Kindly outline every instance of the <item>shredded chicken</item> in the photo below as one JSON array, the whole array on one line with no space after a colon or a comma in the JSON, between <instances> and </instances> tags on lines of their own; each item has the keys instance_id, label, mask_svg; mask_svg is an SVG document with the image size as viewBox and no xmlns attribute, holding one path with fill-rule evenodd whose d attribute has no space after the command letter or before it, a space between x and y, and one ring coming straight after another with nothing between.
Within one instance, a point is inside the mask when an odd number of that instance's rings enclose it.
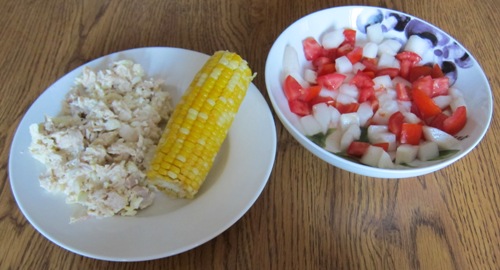
<instances>
[{"instance_id":1,"label":"shredded chicken","mask_svg":"<svg viewBox=\"0 0 500 270\"><path fill-rule=\"evenodd\" d=\"M45 122L31 125L30 130L32 141L30 148L32 155L46 166L47 170L40 175L40 185L50 192L63 192L66 196L66 202L70 204L79 204L85 208L85 214L71 217L71 222L90 217L107 217L115 215L134 216L139 209L144 209L153 203L155 188L147 184L145 172L161 135L162 130L172 111L171 98L167 90L161 87L161 82L151 79L146 79L142 67L132 61L124 60L113 63L111 68L97 72L85 67L82 75L76 79L76 85L67 93L60 115L53 117L46 116Z\"/></svg>"}]
</instances>

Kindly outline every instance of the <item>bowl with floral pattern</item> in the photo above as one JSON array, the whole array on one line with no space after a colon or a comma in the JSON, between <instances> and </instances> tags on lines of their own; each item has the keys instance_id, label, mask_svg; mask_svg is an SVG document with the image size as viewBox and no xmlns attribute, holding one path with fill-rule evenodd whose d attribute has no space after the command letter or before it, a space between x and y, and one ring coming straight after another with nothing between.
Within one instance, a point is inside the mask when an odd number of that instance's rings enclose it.
<instances>
[{"instance_id":1,"label":"bowl with floral pattern","mask_svg":"<svg viewBox=\"0 0 500 270\"><path fill-rule=\"evenodd\" d=\"M452 36L430 23L409 14L384 8L363 6L343 6L321 10L305 16L291 24L278 36L267 57L265 69L265 82L270 100L276 114L289 133L305 148L324 161L341 169L367 176L385 178L398 178L413 177L434 172L447 166L458 160L474 149L484 136L491 122L493 107L491 88L483 70L471 53Z\"/></svg>"}]
</instances>

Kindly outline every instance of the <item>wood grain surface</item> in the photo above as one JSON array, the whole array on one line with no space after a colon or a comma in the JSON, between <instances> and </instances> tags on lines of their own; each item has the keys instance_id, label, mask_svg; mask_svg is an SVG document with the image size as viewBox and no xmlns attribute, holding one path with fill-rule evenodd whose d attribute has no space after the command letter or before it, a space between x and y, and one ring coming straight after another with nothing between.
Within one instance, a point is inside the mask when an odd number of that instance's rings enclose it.
<instances>
[{"instance_id":1,"label":"wood grain surface","mask_svg":"<svg viewBox=\"0 0 500 270\"><path fill-rule=\"evenodd\" d=\"M498 138L500 120L495 114L488 132L481 143L471 153L450 166L435 173L415 178L392 180L364 177L341 170L325 163L301 147L276 119L278 146L275 165L266 188L256 202L240 220L216 238L192 250L170 257L151 261L126 263L101 261L74 254L52 243L35 230L20 212L12 195L8 174L8 155L16 127L31 104L47 87L69 71L95 58L126 49L150 46L180 47L210 54L216 50L223 49L236 51L246 58L258 75L254 82L268 101L264 80L264 68L267 55L275 39L290 24L306 14L329 7L345 5L367 5L391 8L411 14L428 21L449 33L463 44L482 66L492 87L495 108L499 106L500 76L499 51L500 25L500 5L498 0L415 0L315 1L293 0L143 0L139 1L77 0L14 1L0 0L0 204L0 269L358 269L500 269L500 149Z\"/></svg>"}]
</instances>

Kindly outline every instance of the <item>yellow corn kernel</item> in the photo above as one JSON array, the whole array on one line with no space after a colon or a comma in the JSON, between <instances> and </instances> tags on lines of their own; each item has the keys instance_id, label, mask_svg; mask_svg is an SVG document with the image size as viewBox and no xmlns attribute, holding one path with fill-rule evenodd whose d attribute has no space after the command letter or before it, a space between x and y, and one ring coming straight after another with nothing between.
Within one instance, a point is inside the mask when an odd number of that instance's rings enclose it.
<instances>
[{"instance_id":1,"label":"yellow corn kernel","mask_svg":"<svg viewBox=\"0 0 500 270\"><path fill-rule=\"evenodd\" d=\"M223 142L245 95L252 79L253 75L246 61L237 54L225 51L218 51L210 58L196 75L175 109L163 133L154 156L147 172L148 180L159 189L169 194L184 198L193 198L204 181Z\"/></svg>"}]
</instances>

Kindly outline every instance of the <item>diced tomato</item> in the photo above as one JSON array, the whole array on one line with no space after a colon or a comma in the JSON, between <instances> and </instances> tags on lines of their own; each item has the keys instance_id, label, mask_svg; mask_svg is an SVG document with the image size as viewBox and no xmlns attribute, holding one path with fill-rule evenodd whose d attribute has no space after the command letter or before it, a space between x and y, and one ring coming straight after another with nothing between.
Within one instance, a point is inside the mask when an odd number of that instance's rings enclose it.
<instances>
[{"instance_id":1,"label":"diced tomato","mask_svg":"<svg viewBox=\"0 0 500 270\"><path fill-rule=\"evenodd\" d=\"M435 97L441 95L447 95L450 86L449 83L449 78L445 76L443 77L433 79L433 83L431 97Z\"/></svg>"},{"instance_id":2,"label":"diced tomato","mask_svg":"<svg viewBox=\"0 0 500 270\"><path fill-rule=\"evenodd\" d=\"M411 101L411 89L409 86L405 85L402 83L396 83L396 87L395 88L397 96L397 99L400 101Z\"/></svg>"},{"instance_id":3,"label":"diced tomato","mask_svg":"<svg viewBox=\"0 0 500 270\"><path fill-rule=\"evenodd\" d=\"M373 87L364 87L360 89L359 90L358 102L361 103L368 101L369 101L373 98L376 98L375 93L375 91Z\"/></svg>"},{"instance_id":4,"label":"diced tomato","mask_svg":"<svg viewBox=\"0 0 500 270\"><path fill-rule=\"evenodd\" d=\"M440 78L444 76L445 76L440 66L436 63L437 64L434 64L432 69L431 76L433 78Z\"/></svg>"},{"instance_id":5,"label":"diced tomato","mask_svg":"<svg viewBox=\"0 0 500 270\"><path fill-rule=\"evenodd\" d=\"M346 56L350 61L353 65L354 64L358 62L362 59L363 49L362 47L357 47L356 45L353 50L346 54Z\"/></svg>"},{"instance_id":6,"label":"diced tomato","mask_svg":"<svg viewBox=\"0 0 500 270\"><path fill-rule=\"evenodd\" d=\"M356 39L356 30L352 29L345 29L343 32L345 39L343 43L344 44L351 44L353 46L355 45Z\"/></svg>"},{"instance_id":7,"label":"diced tomato","mask_svg":"<svg viewBox=\"0 0 500 270\"><path fill-rule=\"evenodd\" d=\"M379 77L377 76L389 75L391 78L392 79L399 75L400 71L398 68L384 68L376 71L376 76Z\"/></svg>"},{"instance_id":8,"label":"diced tomato","mask_svg":"<svg viewBox=\"0 0 500 270\"><path fill-rule=\"evenodd\" d=\"M335 106L336 102L332 97L324 96L316 96L316 97L309 101L310 108L311 107L315 105L320 103L324 103L328 105Z\"/></svg>"},{"instance_id":9,"label":"diced tomato","mask_svg":"<svg viewBox=\"0 0 500 270\"><path fill-rule=\"evenodd\" d=\"M419 145L420 141L422 137L422 125L418 124L407 123L403 123L401 129L400 142L403 144Z\"/></svg>"},{"instance_id":10,"label":"diced tomato","mask_svg":"<svg viewBox=\"0 0 500 270\"><path fill-rule=\"evenodd\" d=\"M391 133L395 134L398 139L401 133L402 125L404 122L405 117L404 116L399 110L391 115L388 121L388 129Z\"/></svg>"},{"instance_id":11,"label":"diced tomato","mask_svg":"<svg viewBox=\"0 0 500 270\"><path fill-rule=\"evenodd\" d=\"M413 66L410 68L408 80L411 82L413 82L420 78L421 77L427 76L432 74L432 68L428 66L420 66L416 65L418 66Z\"/></svg>"},{"instance_id":12,"label":"diced tomato","mask_svg":"<svg viewBox=\"0 0 500 270\"><path fill-rule=\"evenodd\" d=\"M302 95L300 96L299 97L300 100L308 102L318 96L322 88L320 85L314 85L303 89Z\"/></svg>"},{"instance_id":13,"label":"diced tomato","mask_svg":"<svg viewBox=\"0 0 500 270\"><path fill-rule=\"evenodd\" d=\"M335 48L325 49L324 47L323 51L322 56L329 58L331 61L335 60L337 57L337 48Z\"/></svg>"},{"instance_id":14,"label":"diced tomato","mask_svg":"<svg viewBox=\"0 0 500 270\"><path fill-rule=\"evenodd\" d=\"M346 77L347 76L339 73L330 73L328 74L323 75L317 77L317 83L322 86L328 88L326 89L334 90L338 89L340 86L344 81Z\"/></svg>"},{"instance_id":15,"label":"diced tomato","mask_svg":"<svg viewBox=\"0 0 500 270\"><path fill-rule=\"evenodd\" d=\"M375 96L373 96L368 99L369 103L370 102L373 112L376 112L379 108L379 101L377 97Z\"/></svg>"},{"instance_id":16,"label":"diced tomato","mask_svg":"<svg viewBox=\"0 0 500 270\"><path fill-rule=\"evenodd\" d=\"M389 148L389 143L387 142L383 142L379 143L375 143L371 145L382 148L383 150L387 152Z\"/></svg>"},{"instance_id":17,"label":"diced tomato","mask_svg":"<svg viewBox=\"0 0 500 270\"><path fill-rule=\"evenodd\" d=\"M369 143L360 141L353 141L348 147L346 152L349 155L357 157L360 157L364 155L368 149L370 145Z\"/></svg>"},{"instance_id":18,"label":"diced tomato","mask_svg":"<svg viewBox=\"0 0 500 270\"><path fill-rule=\"evenodd\" d=\"M460 106L455 110L451 116L444 120L443 125L443 130L449 134L454 135L460 131L461 130L462 130L466 123L467 117L467 111L465 106Z\"/></svg>"},{"instance_id":19,"label":"diced tomato","mask_svg":"<svg viewBox=\"0 0 500 270\"><path fill-rule=\"evenodd\" d=\"M291 100L287 103L289 103L290 111L300 116L303 116L311 114L311 108L307 102L300 100Z\"/></svg>"},{"instance_id":20,"label":"diced tomato","mask_svg":"<svg viewBox=\"0 0 500 270\"><path fill-rule=\"evenodd\" d=\"M320 56L312 61L312 65L317 69L321 66L325 64L329 64L333 63L332 59L326 56Z\"/></svg>"},{"instance_id":21,"label":"diced tomato","mask_svg":"<svg viewBox=\"0 0 500 270\"><path fill-rule=\"evenodd\" d=\"M421 77L412 83L412 90L417 89L418 89L425 93L426 95L431 97L432 96L433 88L433 80L431 76L430 75L426 75L428 76Z\"/></svg>"},{"instance_id":22,"label":"diced tomato","mask_svg":"<svg viewBox=\"0 0 500 270\"><path fill-rule=\"evenodd\" d=\"M376 58L363 58L361 61L361 62L365 67L366 68L362 71L371 71L375 73L378 69L378 59Z\"/></svg>"},{"instance_id":23,"label":"diced tomato","mask_svg":"<svg viewBox=\"0 0 500 270\"><path fill-rule=\"evenodd\" d=\"M342 114L355 112L357 111L359 107L359 103L353 103L345 104L337 102L336 102L335 106L340 113Z\"/></svg>"},{"instance_id":24,"label":"diced tomato","mask_svg":"<svg viewBox=\"0 0 500 270\"><path fill-rule=\"evenodd\" d=\"M409 60L412 64L416 64L420 62L422 59L419 55L413 52L409 51L405 51L398 53L395 57L399 60Z\"/></svg>"},{"instance_id":25,"label":"diced tomato","mask_svg":"<svg viewBox=\"0 0 500 270\"><path fill-rule=\"evenodd\" d=\"M417 88L413 88L415 89L412 89L412 95L413 101L424 121L425 120L438 114L442 112L441 110L434 102L430 97L421 90Z\"/></svg>"},{"instance_id":26,"label":"diced tomato","mask_svg":"<svg viewBox=\"0 0 500 270\"><path fill-rule=\"evenodd\" d=\"M406 79L408 79L411 68L415 65L421 61L421 57L417 54L409 51L404 51L402 52L397 54L396 57L399 60L400 64L400 76Z\"/></svg>"},{"instance_id":27,"label":"diced tomato","mask_svg":"<svg viewBox=\"0 0 500 270\"><path fill-rule=\"evenodd\" d=\"M322 55L323 51L323 48L316 39L312 37L307 37L309 38L304 39L302 43L304 52L306 59L310 61L313 60Z\"/></svg>"},{"instance_id":28,"label":"diced tomato","mask_svg":"<svg viewBox=\"0 0 500 270\"><path fill-rule=\"evenodd\" d=\"M428 125L432 127L437 128L444 131L444 121L449 117L443 113L440 113L435 116L429 121L428 120Z\"/></svg>"},{"instance_id":29,"label":"diced tomato","mask_svg":"<svg viewBox=\"0 0 500 270\"><path fill-rule=\"evenodd\" d=\"M285 95L289 101L298 99L302 94L302 87L294 77L290 75L288 75L285 80L284 83L284 87L283 85Z\"/></svg>"},{"instance_id":30,"label":"diced tomato","mask_svg":"<svg viewBox=\"0 0 500 270\"><path fill-rule=\"evenodd\" d=\"M320 76L325 75L330 73L334 73L336 71L335 64L333 63L325 63L325 64L318 66L317 72L317 76Z\"/></svg>"},{"instance_id":31,"label":"diced tomato","mask_svg":"<svg viewBox=\"0 0 500 270\"><path fill-rule=\"evenodd\" d=\"M350 83L353 84L360 89L366 88L373 87L375 84L372 79L366 73L366 72L358 70L358 71L355 75L351 80Z\"/></svg>"},{"instance_id":32,"label":"diced tomato","mask_svg":"<svg viewBox=\"0 0 500 270\"><path fill-rule=\"evenodd\" d=\"M354 49L354 45L353 44L345 43L341 45L340 45L338 49L337 50L337 57L345 56Z\"/></svg>"}]
</instances>

